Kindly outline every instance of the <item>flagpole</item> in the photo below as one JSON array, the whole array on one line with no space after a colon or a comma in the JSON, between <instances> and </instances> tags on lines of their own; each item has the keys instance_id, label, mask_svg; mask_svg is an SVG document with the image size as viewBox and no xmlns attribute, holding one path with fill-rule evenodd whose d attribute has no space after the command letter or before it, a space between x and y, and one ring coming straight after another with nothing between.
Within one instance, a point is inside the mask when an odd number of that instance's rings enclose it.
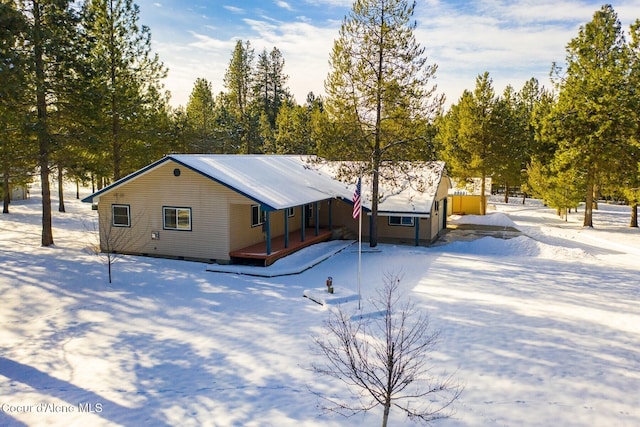
<instances>
[{"instance_id":1,"label":"flagpole","mask_svg":"<svg viewBox=\"0 0 640 427\"><path fill-rule=\"evenodd\" d=\"M358 310L362 309L361 308L361 259L362 231L362 199L361 188L362 178L361 175L358 179L353 197L353 202L354 206L352 214L353 218L358 218L358 262L357 281L358 303Z\"/></svg>"},{"instance_id":2,"label":"flagpole","mask_svg":"<svg viewBox=\"0 0 640 427\"><path fill-rule=\"evenodd\" d=\"M358 268L357 280L358 298L358 310L361 310L361 266L362 244L362 207L360 207L360 211L358 217L359 221L358 222ZM361 176L358 181L361 182Z\"/></svg>"},{"instance_id":3,"label":"flagpole","mask_svg":"<svg viewBox=\"0 0 640 427\"><path fill-rule=\"evenodd\" d=\"M362 208L359 217L359 221L358 244L358 274L357 278L358 296L358 309L361 310L361 265L362 243Z\"/></svg>"}]
</instances>

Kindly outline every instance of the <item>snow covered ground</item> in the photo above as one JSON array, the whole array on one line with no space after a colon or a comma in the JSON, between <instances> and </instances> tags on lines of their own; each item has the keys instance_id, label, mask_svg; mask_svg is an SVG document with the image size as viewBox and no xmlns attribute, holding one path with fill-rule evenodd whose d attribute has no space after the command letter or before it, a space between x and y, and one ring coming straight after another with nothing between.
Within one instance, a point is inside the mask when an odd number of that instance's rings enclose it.
<instances>
[{"instance_id":1,"label":"snow covered ground","mask_svg":"<svg viewBox=\"0 0 640 427\"><path fill-rule=\"evenodd\" d=\"M380 424L380 410L348 418L322 414L310 389L328 394L345 392L341 384L312 374L311 336L320 333L328 309L302 297L305 288L322 290L327 276L332 276L337 293L352 294L356 288L357 254L352 246L299 274L266 278L234 273L207 273L205 264L138 257L123 257L114 266L114 284L108 286L106 266L87 249L95 243L90 206L68 199L66 214L54 213L56 247L40 248L40 199L35 195L31 200L12 203L10 215L0 215L0 426L356 426ZM435 372L452 371L465 387L454 417L434 424L440 426L640 426L640 231L627 228L629 208L604 205L595 214L595 230L581 227L581 214L571 214L567 223L539 204L495 204L496 210L486 218L468 216L454 220L517 227L524 234L508 241L489 237L428 248L382 245L379 251L363 253L363 310L384 273L400 273L405 294L430 314L432 324L441 331L441 341L433 357ZM391 425L413 425L406 418L392 411ZM319 248L313 248L308 256L314 260ZM348 297L346 306L358 304Z\"/></svg>"}]
</instances>

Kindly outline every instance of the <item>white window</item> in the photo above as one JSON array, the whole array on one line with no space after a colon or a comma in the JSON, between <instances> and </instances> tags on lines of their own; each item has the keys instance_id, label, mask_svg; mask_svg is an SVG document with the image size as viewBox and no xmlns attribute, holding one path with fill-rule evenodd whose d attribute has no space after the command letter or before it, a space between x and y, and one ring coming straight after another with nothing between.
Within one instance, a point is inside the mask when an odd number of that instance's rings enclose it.
<instances>
[{"instance_id":1,"label":"white window","mask_svg":"<svg viewBox=\"0 0 640 427\"><path fill-rule=\"evenodd\" d=\"M251 226L254 227L262 225L265 221L266 220L266 216L265 212L261 209L259 205L252 205L251 208Z\"/></svg>"},{"instance_id":2,"label":"white window","mask_svg":"<svg viewBox=\"0 0 640 427\"><path fill-rule=\"evenodd\" d=\"M131 223L130 222L130 205L117 205L113 204L112 207L112 225L119 227L130 227Z\"/></svg>"},{"instance_id":3,"label":"white window","mask_svg":"<svg viewBox=\"0 0 640 427\"><path fill-rule=\"evenodd\" d=\"M181 207L163 207L163 228L167 230L180 230L191 231L192 227L191 220L191 208Z\"/></svg>"},{"instance_id":4,"label":"white window","mask_svg":"<svg viewBox=\"0 0 640 427\"><path fill-rule=\"evenodd\" d=\"M388 218L388 224L391 226L414 226L414 217L396 216L391 216L389 217Z\"/></svg>"},{"instance_id":5,"label":"white window","mask_svg":"<svg viewBox=\"0 0 640 427\"><path fill-rule=\"evenodd\" d=\"M291 207L292 208L287 208L287 216L290 217L294 217L295 215L295 208Z\"/></svg>"}]
</instances>

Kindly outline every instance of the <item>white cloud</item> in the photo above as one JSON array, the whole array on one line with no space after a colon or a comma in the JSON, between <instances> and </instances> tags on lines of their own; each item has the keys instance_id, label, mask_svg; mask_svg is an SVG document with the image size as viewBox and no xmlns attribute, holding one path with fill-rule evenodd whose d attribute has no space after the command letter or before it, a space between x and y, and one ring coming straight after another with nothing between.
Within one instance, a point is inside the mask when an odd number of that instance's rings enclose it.
<instances>
[{"instance_id":1,"label":"white cloud","mask_svg":"<svg viewBox=\"0 0 640 427\"><path fill-rule=\"evenodd\" d=\"M569 0L550 1L546 0L525 1L485 0L456 7L444 1L431 0L428 6L419 2L416 12L417 24L416 37L425 48L430 61L438 64L437 80L440 91L446 93L448 104L457 101L464 89L474 89L477 74L489 71L494 81L494 87L499 94L509 84L518 89L531 77L536 77L543 85L550 87L548 76L553 62L564 63L566 44L577 35L578 28L590 21L601 5L594 2L588 3ZM640 5L615 8L622 22L630 22L629 16L640 16Z\"/></svg>"},{"instance_id":2,"label":"white cloud","mask_svg":"<svg viewBox=\"0 0 640 427\"><path fill-rule=\"evenodd\" d=\"M229 5L224 5L223 8L233 13L240 14L244 14L245 12L245 10L244 9Z\"/></svg>"},{"instance_id":3,"label":"white cloud","mask_svg":"<svg viewBox=\"0 0 640 427\"><path fill-rule=\"evenodd\" d=\"M537 77L544 86L550 86L548 75L553 62L564 63L566 44L577 35L578 28L591 20L594 12L601 7L600 3L568 0L551 1L547 0L517 2L502 0L485 0L457 6L442 0L418 2L415 17L418 23L416 37L425 49L430 62L438 65L436 80L439 92L446 94L448 104L457 102L464 89L474 89L476 75L489 71L498 94L509 84L518 89L531 77ZM170 71L166 84L174 96L174 103L185 104L196 78L203 77L211 81L215 92L223 89L222 82L236 39L249 40L257 52L278 47L285 58L285 72L290 76L288 84L298 102L304 102L307 92L312 91L316 94L324 94L324 81L329 71L328 61L333 42L337 37L342 17L337 15L334 21L315 24L307 17L287 22L264 16L252 19L244 19L245 29L235 33L228 33L226 40L191 31L186 42L165 44L158 52ZM640 16L640 5L636 2L627 2L615 7L624 26ZM351 7L351 0L306 0L308 4L332 6Z\"/></svg>"},{"instance_id":4,"label":"white cloud","mask_svg":"<svg viewBox=\"0 0 640 427\"><path fill-rule=\"evenodd\" d=\"M318 6L323 6L323 5L335 7L342 7L351 8L352 4L353 4L353 0L305 0L306 3L311 5Z\"/></svg>"},{"instance_id":5,"label":"white cloud","mask_svg":"<svg viewBox=\"0 0 640 427\"><path fill-rule=\"evenodd\" d=\"M293 11L293 9L290 4L284 1L280 0L275 2L277 6L283 9L285 9L289 11Z\"/></svg>"}]
</instances>

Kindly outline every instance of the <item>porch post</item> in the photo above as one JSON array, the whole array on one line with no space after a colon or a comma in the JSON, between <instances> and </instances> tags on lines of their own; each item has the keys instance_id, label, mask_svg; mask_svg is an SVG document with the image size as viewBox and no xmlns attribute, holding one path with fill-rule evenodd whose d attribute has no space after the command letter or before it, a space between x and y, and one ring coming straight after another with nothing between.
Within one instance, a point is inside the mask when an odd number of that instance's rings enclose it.
<instances>
[{"instance_id":1,"label":"porch post","mask_svg":"<svg viewBox=\"0 0 640 427\"><path fill-rule=\"evenodd\" d=\"M267 255L271 255L271 240L270 219L270 211L265 211L265 221L266 243L266 251Z\"/></svg>"},{"instance_id":2,"label":"porch post","mask_svg":"<svg viewBox=\"0 0 640 427\"><path fill-rule=\"evenodd\" d=\"M420 222L420 218L418 217L414 217L415 225L414 223L415 231L415 246L419 246L420 227L419 226Z\"/></svg>"},{"instance_id":3,"label":"porch post","mask_svg":"<svg viewBox=\"0 0 640 427\"><path fill-rule=\"evenodd\" d=\"M306 214L306 205L302 205L301 208L301 242L305 242L305 232L306 222L305 218Z\"/></svg>"},{"instance_id":4,"label":"porch post","mask_svg":"<svg viewBox=\"0 0 640 427\"><path fill-rule=\"evenodd\" d=\"M319 236L319 206L318 202L314 202L314 206L315 216L314 220L315 222L315 236Z\"/></svg>"},{"instance_id":5,"label":"porch post","mask_svg":"<svg viewBox=\"0 0 640 427\"><path fill-rule=\"evenodd\" d=\"M328 224L329 230L333 230L332 223L332 213L333 199L331 199L329 200L328 211Z\"/></svg>"},{"instance_id":6,"label":"porch post","mask_svg":"<svg viewBox=\"0 0 640 427\"><path fill-rule=\"evenodd\" d=\"M288 209L284 209L284 247L287 248L289 247L289 229L288 222L289 224L288 215Z\"/></svg>"}]
</instances>

